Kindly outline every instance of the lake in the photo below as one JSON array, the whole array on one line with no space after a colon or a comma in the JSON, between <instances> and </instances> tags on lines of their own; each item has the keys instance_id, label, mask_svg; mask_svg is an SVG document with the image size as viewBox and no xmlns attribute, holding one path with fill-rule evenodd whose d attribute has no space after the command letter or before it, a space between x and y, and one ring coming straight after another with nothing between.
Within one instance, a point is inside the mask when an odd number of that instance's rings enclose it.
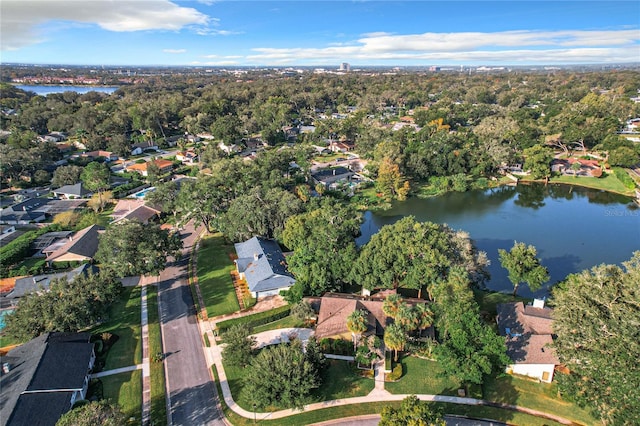
<instances>
[{"instance_id":1,"label":"lake","mask_svg":"<svg viewBox=\"0 0 640 426\"><path fill-rule=\"evenodd\" d=\"M357 240L358 245L364 244L384 225L393 223L404 216L413 215L419 221L429 221L448 224L452 228L467 231L478 249L486 252L491 261L490 270L491 278L487 285L489 289L499 291L512 291L513 287L498 259L498 248L511 249L515 240L536 246L541 263L549 269L550 281L545 287L533 293L525 286L520 286L518 294L527 297L540 297L547 296L552 285L562 280L569 274L581 271L602 263L618 264L631 258L633 251L640 250L640 210L631 198L596 190L565 185L521 184L516 187L507 186L486 190L476 190L463 193L450 193L437 197L425 199L412 198L403 202L396 202L389 211L365 212L365 220L361 228L362 234Z\"/></svg>"},{"instance_id":2,"label":"lake","mask_svg":"<svg viewBox=\"0 0 640 426\"><path fill-rule=\"evenodd\" d=\"M15 87L25 91L29 91L34 92L38 95L45 96L54 93L62 93L66 91L72 91L80 94L84 94L93 91L110 94L116 91L120 87L114 86L84 86L62 85L55 86L53 85L15 85Z\"/></svg>"}]
</instances>

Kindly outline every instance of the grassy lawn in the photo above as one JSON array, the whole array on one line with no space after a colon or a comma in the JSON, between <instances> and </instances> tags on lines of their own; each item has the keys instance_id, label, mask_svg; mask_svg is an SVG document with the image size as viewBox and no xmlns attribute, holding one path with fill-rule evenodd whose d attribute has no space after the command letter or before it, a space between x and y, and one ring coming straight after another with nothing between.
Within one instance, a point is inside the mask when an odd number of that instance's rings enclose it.
<instances>
[{"instance_id":1,"label":"grassy lawn","mask_svg":"<svg viewBox=\"0 0 640 426\"><path fill-rule=\"evenodd\" d=\"M401 379L396 382L389 382L385 383L385 389L394 394L429 394L456 395L459 387L459 383L451 378L439 375L442 371L437 362L408 356L404 356L401 361L403 368L403 375Z\"/></svg>"},{"instance_id":2,"label":"grassy lawn","mask_svg":"<svg viewBox=\"0 0 640 426\"><path fill-rule=\"evenodd\" d=\"M166 409L165 382L164 367L164 363L150 362L150 369L151 405L150 413L152 425L166 425L167 416ZM149 352L151 359L155 354L163 352L157 302L157 288L152 286L147 286L147 299L149 330Z\"/></svg>"},{"instance_id":3,"label":"grassy lawn","mask_svg":"<svg viewBox=\"0 0 640 426\"><path fill-rule=\"evenodd\" d=\"M328 420L367 414L380 413L384 406L391 406L398 407L400 402L381 403L377 402L365 404L340 406L307 412L275 420L258 420L258 424L265 424L283 426L300 426ZM541 426L546 425L550 426L559 424L550 420L538 418L533 416L492 407L470 406L441 403L434 404L442 408L443 412L451 414L465 415L471 417L493 419L520 425ZM224 414L231 424L238 426L249 426L254 424L253 418L244 418L231 411L221 398L221 403ZM216 380L216 385L220 396L221 391L216 370L214 365L213 369Z\"/></svg>"},{"instance_id":4,"label":"grassy lawn","mask_svg":"<svg viewBox=\"0 0 640 426\"><path fill-rule=\"evenodd\" d=\"M355 364L344 361L334 360L328 360L328 367L324 374L323 381L323 385L313 393L314 397L318 402L321 401L361 396L365 396L373 390L375 384L373 379L360 376L361 371L356 368Z\"/></svg>"},{"instance_id":5,"label":"grassy lawn","mask_svg":"<svg viewBox=\"0 0 640 426\"><path fill-rule=\"evenodd\" d=\"M231 278L230 273L234 268L234 262L230 259L229 254L234 253L234 249L232 245L226 244L221 233L217 233L203 238L200 243L200 247L197 260L197 272L199 284L202 294L208 316L212 317L238 311L240 309Z\"/></svg>"},{"instance_id":6,"label":"grassy lawn","mask_svg":"<svg viewBox=\"0 0 640 426\"><path fill-rule=\"evenodd\" d=\"M484 398L487 400L517 405L550 413L555 414L582 424L596 424L597 422L584 410L569 402L562 400L558 393L557 387L553 382L552 384L540 383L536 381L504 374L497 378L488 378L483 385Z\"/></svg>"},{"instance_id":7,"label":"grassy lawn","mask_svg":"<svg viewBox=\"0 0 640 426\"><path fill-rule=\"evenodd\" d=\"M126 415L130 417L134 417L136 420L133 424L139 424L141 420L142 398L142 374L141 370L137 370L130 372L122 373L114 375L102 377L101 380L103 384L103 394L105 399L118 404Z\"/></svg>"},{"instance_id":8,"label":"grassy lawn","mask_svg":"<svg viewBox=\"0 0 640 426\"><path fill-rule=\"evenodd\" d=\"M374 387L374 380L361 377L356 373L357 370L351 368L347 362L331 360L328 368L325 372L323 386L315 391L312 395L313 400L317 402L335 399L367 395ZM252 411L252 403L249 396L242 392L242 379L244 375L245 369L240 367L224 363L225 371L232 395L237 404L243 408Z\"/></svg>"},{"instance_id":9,"label":"grassy lawn","mask_svg":"<svg viewBox=\"0 0 640 426\"><path fill-rule=\"evenodd\" d=\"M21 343L19 340L9 336L3 336L0 336L0 348L16 344Z\"/></svg>"},{"instance_id":10,"label":"grassy lawn","mask_svg":"<svg viewBox=\"0 0 640 426\"><path fill-rule=\"evenodd\" d=\"M517 301L522 301L526 304L532 300L517 296L514 298L511 294L473 289L475 299L479 306L481 311L485 311L495 317L497 314L496 308L497 304L514 302Z\"/></svg>"},{"instance_id":11,"label":"grassy lawn","mask_svg":"<svg viewBox=\"0 0 640 426\"><path fill-rule=\"evenodd\" d=\"M104 332L108 332L120 337L111 348L108 353L104 369L107 370L134 365L141 363L142 357L141 330L140 324L141 318L141 300L140 296L141 290L139 287L124 287L120 299L109 308L109 321L90 330L92 334L99 334Z\"/></svg>"},{"instance_id":12,"label":"grassy lawn","mask_svg":"<svg viewBox=\"0 0 640 426\"><path fill-rule=\"evenodd\" d=\"M258 326L253 328L253 333L258 333L271 330L286 328L292 328L305 327L306 325L305 321L301 321L290 315L286 317L275 321L270 323Z\"/></svg>"},{"instance_id":13,"label":"grassy lawn","mask_svg":"<svg viewBox=\"0 0 640 426\"><path fill-rule=\"evenodd\" d=\"M608 191L631 196L634 196L634 191L627 189L617 177L612 173L604 177L600 178L565 176L552 177L549 182L556 183L563 183L580 186Z\"/></svg>"}]
</instances>

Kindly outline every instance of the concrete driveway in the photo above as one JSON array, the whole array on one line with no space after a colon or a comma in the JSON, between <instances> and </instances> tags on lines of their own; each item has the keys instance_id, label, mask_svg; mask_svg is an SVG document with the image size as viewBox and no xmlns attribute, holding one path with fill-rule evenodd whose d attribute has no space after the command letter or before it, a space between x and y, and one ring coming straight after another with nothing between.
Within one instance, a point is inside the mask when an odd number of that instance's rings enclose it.
<instances>
[{"instance_id":1,"label":"concrete driveway","mask_svg":"<svg viewBox=\"0 0 640 426\"><path fill-rule=\"evenodd\" d=\"M267 346L282 343L289 343L291 336L301 340L304 345L314 333L314 329L304 328L285 328L283 329L277 329L255 334L252 336L256 337L257 344L257 348L261 348Z\"/></svg>"}]
</instances>

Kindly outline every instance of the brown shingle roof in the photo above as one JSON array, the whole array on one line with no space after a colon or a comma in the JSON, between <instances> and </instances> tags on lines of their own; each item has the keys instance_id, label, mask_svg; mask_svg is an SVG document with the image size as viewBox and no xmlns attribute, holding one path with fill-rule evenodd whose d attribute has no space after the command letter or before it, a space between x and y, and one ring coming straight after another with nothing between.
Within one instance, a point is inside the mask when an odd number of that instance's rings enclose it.
<instances>
[{"instance_id":1,"label":"brown shingle roof","mask_svg":"<svg viewBox=\"0 0 640 426\"><path fill-rule=\"evenodd\" d=\"M92 225L77 232L74 236L70 238L68 242L53 252L47 257L47 261L54 261L58 258L68 253L72 253L90 259L95 255L98 247L98 234L103 228L97 225Z\"/></svg>"}]
</instances>

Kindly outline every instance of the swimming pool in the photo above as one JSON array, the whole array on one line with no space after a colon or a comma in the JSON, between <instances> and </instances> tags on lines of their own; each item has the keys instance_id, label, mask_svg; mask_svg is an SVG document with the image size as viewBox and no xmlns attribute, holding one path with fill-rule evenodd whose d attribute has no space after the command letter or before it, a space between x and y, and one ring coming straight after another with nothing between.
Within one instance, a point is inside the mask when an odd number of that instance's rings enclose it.
<instances>
[{"instance_id":1,"label":"swimming pool","mask_svg":"<svg viewBox=\"0 0 640 426\"><path fill-rule=\"evenodd\" d=\"M153 187L149 187L142 190L131 195L131 197L137 198L139 199L143 199L148 192L156 191L154 190L157 188Z\"/></svg>"},{"instance_id":2,"label":"swimming pool","mask_svg":"<svg viewBox=\"0 0 640 426\"><path fill-rule=\"evenodd\" d=\"M11 309L8 309L0 311L0 332L3 328L4 330L5 324L4 317L7 315L12 313L14 311Z\"/></svg>"}]
</instances>

